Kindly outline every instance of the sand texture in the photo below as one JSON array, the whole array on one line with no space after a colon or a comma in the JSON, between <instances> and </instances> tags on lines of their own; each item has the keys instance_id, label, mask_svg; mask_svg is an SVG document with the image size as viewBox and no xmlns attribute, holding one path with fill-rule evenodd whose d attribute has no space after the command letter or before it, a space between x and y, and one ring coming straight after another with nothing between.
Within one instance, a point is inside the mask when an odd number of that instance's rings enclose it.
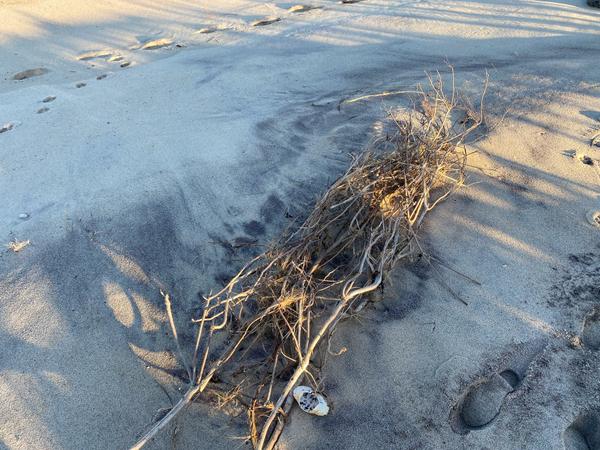
<instances>
[{"instance_id":1,"label":"sand texture","mask_svg":"<svg viewBox=\"0 0 600 450\"><path fill-rule=\"evenodd\" d=\"M319 0L301 4L250 1L0 0L0 335L0 449L125 449L182 394L186 381L165 316L160 289L170 292L184 348L192 349L191 315L198 315L200 294L220 287L258 247L279 234L349 165L349 156L386 132L381 121L387 110L403 103L392 95L349 103L342 100L410 87L426 81L425 72L439 70L447 77L450 63L467 95L477 95L488 71L487 116L492 127L487 137L470 144L469 184L426 218L421 245L444 264L418 260L395 271L381 301L367 307L363 317L341 323L331 347L348 351L329 359L321 385L331 408L326 418L307 415L295 407L279 444L279 449L600 449L600 229L593 212L600 209L600 63L600 11L581 0L362 1L347 3ZM151 448L206 449L244 448L245 419L198 402ZM9 245L28 242L16 252Z\"/></svg>"}]
</instances>

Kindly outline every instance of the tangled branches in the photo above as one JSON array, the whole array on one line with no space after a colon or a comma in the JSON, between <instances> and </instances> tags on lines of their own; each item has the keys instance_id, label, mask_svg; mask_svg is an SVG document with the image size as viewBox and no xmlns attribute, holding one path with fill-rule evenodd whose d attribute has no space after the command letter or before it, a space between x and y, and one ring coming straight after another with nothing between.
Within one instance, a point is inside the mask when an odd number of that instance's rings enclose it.
<instances>
[{"instance_id":1,"label":"tangled branches","mask_svg":"<svg viewBox=\"0 0 600 450\"><path fill-rule=\"evenodd\" d=\"M381 286L390 270L400 261L413 256L418 250L417 234L425 215L463 183L467 153L463 145L465 138L483 122L482 109L476 110L452 89L450 97L445 94L442 80L430 80L428 91L419 88L411 109L392 117L394 132L374 143L370 151L356 158L346 173L335 182L318 202L303 224L250 262L220 291L205 297L202 316L193 320L196 324L195 346L191 363L181 356L192 380L185 397L132 448L140 448L160 431L188 404L210 385L223 384L232 387L227 399L237 399L247 405L251 441L256 449L272 448L277 440L292 403L291 391L305 377L314 385L318 385L319 355L340 320L362 309L370 294ZM167 309L174 335L176 331L167 301Z\"/></svg>"}]
</instances>

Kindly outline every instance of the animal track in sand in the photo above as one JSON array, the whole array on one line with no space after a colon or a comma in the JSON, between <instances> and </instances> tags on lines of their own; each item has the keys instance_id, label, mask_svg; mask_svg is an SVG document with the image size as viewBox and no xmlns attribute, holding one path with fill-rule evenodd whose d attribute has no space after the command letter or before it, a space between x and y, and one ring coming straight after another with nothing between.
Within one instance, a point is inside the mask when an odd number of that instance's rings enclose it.
<instances>
[{"instance_id":1,"label":"animal track in sand","mask_svg":"<svg viewBox=\"0 0 600 450\"><path fill-rule=\"evenodd\" d=\"M342 0L338 3L345 4L352 4L361 2L363 0Z\"/></svg>"},{"instance_id":2,"label":"animal track in sand","mask_svg":"<svg viewBox=\"0 0 600 450\"><path fill-rule=\"evenodd\" d=\"M54 96L47 96L41 101L44 103L49 103L54 101L58 97Z\"/></svg>"},{"instance_id":3,"label":"animal track in sand","mask_svg":"<svg viewBox=\"0 0 600 450\"><path fill-rule=\"evenodd\" d=\"M96 78L96 80L102 80L106 78L107 78L107 74L100 74L102 75L98 75Z\"/></svg>"},{"instance_id":4,"label":"animal track in sand","mask_svg":"<svg viewBox=\"0 0 600 450\"><path fill-rule=\"evenodd\" d=\"M33 68L35 69L31 69L16 73L12 78L14 80L21 81L26 79L43 75L49 72L49 70L45 68Z\"/></svg>"},{"instance_id":5,"label":"animal track in sand","mask_svg":"<svg viewBox=\"0 0 600 450\"><path fill-rule=\"evenodd\" d=\"M506 397L520 387L526 375L528 368L535 357L543 348L546 344L541 341L528 344L517 351L509 364L502 369L472 383L464 390L463 394L452 410L450 419L453 430L459 434L466 434L470 431L482 429L488 426L498 417L505 402Z\"/></svg>"},{"instance_id":6,"label":"animal track in sand","mask_svg":"<svg viewBox=\"0 0 600 450\"><path fill-rule=\"evenodd\" d=\"M596 350L600 350L600 306L597 306L592 312L588 314L584 320L582 336L582 340L584 344L591 349Z\"/></svg>"},{"instance_id":7,"label":"animal track in sand","mask_svg":"<svg viewBox=\"0 0 600 450\"><path fill-rule=\"evenodd\" d=\"M281 18L277 17L271 17L263 19L257 20L251 23L251 26L255 27L260 26L265 26L281 21Z\"/></svg>"},{"instance_id":8,"label":"animal track in sand","mask_svg":"<svg viewBox=\"0 0 600 450\"><path fill-rule=\"evenodd\" d=\"M41 114L49 111L50 109L47 107L43 107L37 110L37 114Z\"/></svg>"},{"instance_id":9,"label":"animal track in sand","mask_svg":"<svg viewBox=\"0 0 600 450\"><path fill-rule=\"evenodd\" d=\"M76 88L82 88L86 86L87 86L87 84L83 82L80 82L75 85Z\"/></svg>"},{"instance_id":10,"label":"animal track in sand","mask_svg":"<svg viewBox=\"0 0 600 450\"><path fill-rule=\"evenodd\" d=\"M600 412L594 411L580 414L563 433L563 441L565 450L600 450Z\"/></svg>"}]
</instances>

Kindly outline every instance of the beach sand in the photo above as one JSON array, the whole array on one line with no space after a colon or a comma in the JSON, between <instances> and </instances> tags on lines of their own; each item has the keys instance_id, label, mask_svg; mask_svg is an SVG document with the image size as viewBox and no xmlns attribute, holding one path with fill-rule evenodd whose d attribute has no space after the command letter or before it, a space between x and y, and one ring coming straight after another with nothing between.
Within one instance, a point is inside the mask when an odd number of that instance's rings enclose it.
<instances>
[{"instance_id":1,"label":"beach sand","mask_svg":"<svg viewBox=\"0 0 600 450\"><path fill-rule=\"evenodd\" d=\"M313 417L294 409L280 441L280 449L599 449L600 435L600 229L585 216L600 208L600 147L589 145L600 129L600 12L581 0L363 1L351 4L314 0L306 12L290 3L244 1L122 0L0 0L0 238L4 244L30 241L18 253L5 247L0 259L0 449L126 449L185 390L185 378L166 319L160 289L170 292L184 347L191 350L191 318L200 308L199 295L220 287L253 251L273 239L348 167L349 153L361 151L382 129L382 117L404 100L393 96L346 104L344 99L414 86L439 69L447 79L450 64L468 96L477 96L488 72L490 81L486 103L490 135L472 144L467 186L428 216L421 241L425 251L444 263L417 261L397 269L382 301L369 306L362 318L342 322L331 345L348 351L329 359L321 385L333 409L327 417ZM151 448L244 448L245 421L197 402Z\"/></svg>"}]
</instances>

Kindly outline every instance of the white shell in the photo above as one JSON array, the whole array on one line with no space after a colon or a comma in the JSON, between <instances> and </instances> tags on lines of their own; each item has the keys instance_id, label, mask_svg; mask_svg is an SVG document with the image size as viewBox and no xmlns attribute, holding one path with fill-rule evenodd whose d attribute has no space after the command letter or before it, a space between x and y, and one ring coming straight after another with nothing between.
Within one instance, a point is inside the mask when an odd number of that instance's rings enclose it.
<instances>
[{"instance_id":1,"label":"white shell","mask_svg":"<svg viewBox=\"0 0 600 450\"><path fill-rule=\"evenodd\" d=\"M596 210L591 210L586 213L586 217L589 223L597 227L600 227L600 211Z\"/></svg>"},{"instance_id":2,"label":"white shell","mask_svg":"<svg viewBox=\"0 0 600 450\"><path fill-rule=\"evenodd\" d=\"M298 386L293 391L293 396L302 410L312 415L323 416L327 415L329 411L329 407L325 399L322 395L317 393L311 388L307 386Z\"/></svg>"}]
</instances>

